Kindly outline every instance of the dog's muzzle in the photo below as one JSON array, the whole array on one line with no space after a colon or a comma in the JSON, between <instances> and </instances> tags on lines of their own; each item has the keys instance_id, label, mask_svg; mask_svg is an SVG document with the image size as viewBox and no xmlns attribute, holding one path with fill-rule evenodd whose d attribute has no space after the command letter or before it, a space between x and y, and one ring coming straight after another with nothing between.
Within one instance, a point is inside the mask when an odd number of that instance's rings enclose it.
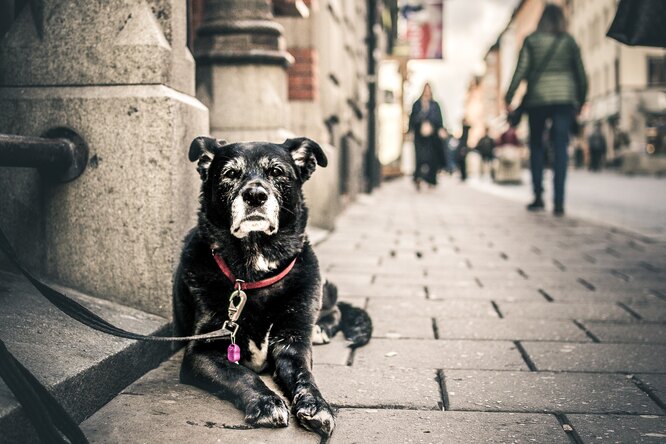
<instances>
[{"instance_id":1,"label":"dog's muzzle","mask_svg":"<svg viewBox=\"0 0 666 444\"><path fill-rule=\"evenodd\" d=\"M251 232L264 232L265 234L272 235L278 231L279 213L279 204L273 192L270 191L268 187L260 182L251 182L242 187L232 204L232 218L231 231L234 236L238 238L246 237Z\"/></svg>"}]
</instances>

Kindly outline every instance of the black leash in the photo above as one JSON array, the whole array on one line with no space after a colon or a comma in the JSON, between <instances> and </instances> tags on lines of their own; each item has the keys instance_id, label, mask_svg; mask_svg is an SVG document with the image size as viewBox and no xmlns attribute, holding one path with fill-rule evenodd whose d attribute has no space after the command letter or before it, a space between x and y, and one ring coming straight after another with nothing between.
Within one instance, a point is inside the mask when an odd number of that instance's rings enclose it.
<instances>
[{"instance_id":1,"label":"black leash","mask_svg":"<svg viewBox=\"0 0 666 444\"><path fill-rule=\"evenodd\" d=\"M42 441L46 443L67 443L76 444L88 442L77 424L58 402L34 376L14 358L0 339L0 375L24 409ZM222 329L203 334L183 337L169 337L139 334L127 331L111 324L69 297L45 284L33 276L20 262L14 250L0 228L0 249L7 257L44 297L66 315L98 331L122 338L137 340L160 342L171 341L175 342L197 340L213 340L231 337L229 331Z\"/></svg>"},{"instance_id":2,"label":"black leash","mask_svg":"<svg viewBox=\"0 0 666 444\"><path fill-rule=\"evenodd\" d=\"M33 276L26 268L22 266L16 254L1 228L0 231L0 250L5 253L10 260L33 285L41 294L61 311L76 320L94 329L108 334L127 339L164 342L169 341L175 342L197 340L213 340L231 337L227 330L221 329L207 333L198 335L179 337L170 337L147 335L143 335L127 331L111 324L69 297L45 284Z\"/></svg>"}]
</instances>

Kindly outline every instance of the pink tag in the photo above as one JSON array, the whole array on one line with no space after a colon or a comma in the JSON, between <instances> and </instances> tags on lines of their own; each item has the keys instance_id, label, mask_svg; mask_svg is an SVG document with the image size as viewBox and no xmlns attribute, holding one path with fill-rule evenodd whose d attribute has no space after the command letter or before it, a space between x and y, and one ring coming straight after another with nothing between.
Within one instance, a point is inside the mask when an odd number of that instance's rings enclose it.
<instances>
[{"instance_id":1,"label":"pink tag","mask_svg":"<svg viewBox=\"0 0 666 444\"><path fill-rule=\"evenodd\" d=\"M240 358L241 351L239 346L236 344L230 344L227 351L227 357L230 362L237 363L239 362Z\"/></svg>"}]
</instances>

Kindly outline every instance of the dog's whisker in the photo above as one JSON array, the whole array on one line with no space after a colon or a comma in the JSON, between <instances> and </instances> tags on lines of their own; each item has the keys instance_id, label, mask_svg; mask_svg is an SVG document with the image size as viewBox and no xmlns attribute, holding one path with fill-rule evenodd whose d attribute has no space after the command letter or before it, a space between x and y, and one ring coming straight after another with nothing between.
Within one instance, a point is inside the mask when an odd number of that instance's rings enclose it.
<instances>
[{"instance_id":1,"label":"dog's whisker","mask_svg":"<svg viewBox=\"0 0 666 444\"><path fill-rule=\"evenodd\" d=\"M294 212L288 208L282 205L281 204L280 209L285 211L293 215L295 215L295 212Z\"/></svg>"}]
</instances>

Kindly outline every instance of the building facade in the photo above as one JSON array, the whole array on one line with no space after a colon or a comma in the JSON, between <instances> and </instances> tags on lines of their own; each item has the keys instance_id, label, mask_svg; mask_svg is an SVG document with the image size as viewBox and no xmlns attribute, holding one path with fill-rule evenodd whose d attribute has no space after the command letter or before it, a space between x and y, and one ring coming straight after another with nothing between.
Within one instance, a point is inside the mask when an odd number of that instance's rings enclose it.
<instances>
[{"instance_id":1,"label":"building facade","mask_svg":"<svg viewBox=\"0 0 666 444\"><path fill-rule=\"evenodd\" d=\"M617 8L618 0L570 0L569 5L570 18L569 29L579 44L590 84L588 102L582 114L588 130L594 123L599 122L609 142L607 157L614 158L624 149L648 154L665 153L664 143L666 120L666 49L627 46L605 36L612 22Z\"/></svg>"},{"instance_id":2,"label":"building facade","mask_svg":"<svg viewBox=\"0 0 666 444\"><path fill-rule=\"evenodd\" d=\"M168 317L171 312L171 281L186 232L195 224L200 183L195 166L187 160L188 146L194 137L208 134L231 141L264 140L283 142L287 137L307 136L321 143L330 161L305 185L312 225L331 229L338 213L357 193L367 190L375 151L373 136L375 78L370 69L381 54L383 29L379 24L384 2L377 0L189 0L109 0L105 2L38 0L31 2L9 0L0 4L0 133L43 138L63 129L74 133L87 145L89 158L83 175L68 183L51 183L33 168L0 167L0 208L0 224L26 264L54 281L92 296L108 299Z\"/></svg>"}]
</instances>

